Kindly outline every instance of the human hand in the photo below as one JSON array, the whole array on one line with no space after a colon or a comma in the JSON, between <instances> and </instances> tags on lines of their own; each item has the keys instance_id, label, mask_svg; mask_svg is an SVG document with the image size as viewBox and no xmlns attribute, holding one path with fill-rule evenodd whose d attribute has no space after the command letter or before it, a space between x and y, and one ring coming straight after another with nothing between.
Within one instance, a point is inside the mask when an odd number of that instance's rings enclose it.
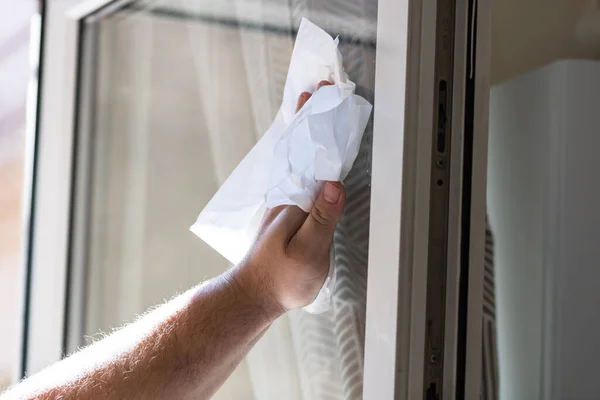
<instances>
[{"instance_id":1,"label":"human hand","mask_svg":"<svg viewBox=\"0 0 600 400\"><path fill-rule=\"evenodd\" d=\"M323 189L314 203L312 210L308 214L296 206L281 206L267 210L253 247L238 268L235 278L238 283L262 308L271 321L286 311L308 305L315 299L328 274L330 266L330 249L336 225L342 215L346 200L344 186L339 182L324 182ZM299 96L297 111L306 103L311 96L307 91ZM316 89L332 83L326 81L321 81Z\"/></svg>"}]
</instances>

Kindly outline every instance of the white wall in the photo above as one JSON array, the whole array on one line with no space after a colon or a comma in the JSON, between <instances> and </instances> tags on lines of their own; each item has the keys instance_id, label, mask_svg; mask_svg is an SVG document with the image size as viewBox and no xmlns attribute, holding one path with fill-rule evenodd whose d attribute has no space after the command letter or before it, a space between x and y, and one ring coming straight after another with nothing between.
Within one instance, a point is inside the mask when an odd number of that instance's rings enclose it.
<instances>
[{"instance_id":1,"label":"white wall","mask_svg":"<svg viewBox=\"0 0 600 400\"><path fill-rule=\"evenodd\" d=\"M600 140L598 122L600 83L600 63L591 61L561 61L519 77L493 88L491 100L488 181L488 206L493 231L495 235L498 308L498 332L501 398L506 399L593 399L600 393L600 381L596 376L600 350L595 341L600 335L600 312L596 312L600 299L598 261L600 257L600 189L596 183L597 157Z\"/></svg>"},{"instance_id":2,"label":"white wall","mask_svg":"<svg viewBox=\"0 0 600 400\"><path fill-rule=\"evenodd\" d=\"M9 11L0 12L0 391L10 384L18 369L19 351L23 287L22 270L23 263L22 238L24 234L22 217L23 183L25 164L25 110L27 86L31 73L29 59L30 19L36 11L36 4L34 0L3 0L0 9Z\"/></svg>"},{"instance_id":3,"label":"white wall","mask_svg":"<svg viewBox=\"0 0 600 400\"><path fill-rule=\"evenodd\" d=\"M493 88L491 96L488 171L488 210L492 229L495 239L495 254L497 306L498 348L500 367L500 391L503 399L538 399L539 395L542 328L543 218L541 205L544 201L543 173L545 156L543 147L536 145L544 142L550 121L546 118L548 106L545 100L548 96L547 69L514 79Z\"/></svg>"},{"instance_id":4,"label":"white wall","mask_svg":"<svg viewBox=\"0 0 600 400\"><path fill-rule=\"evenodd\" d=\"M550 336L553 340L552 345L554 356L552 363L552 399L598 399L600 391L600 380L598 376L600 355L598 340L600 336L600 189L598 175L598 167L600 143L600 62L574 62L557 67L562 73L562 82L565 95L555 109L564 116L563 125L558 127L561 136L559 140L560 169L557 205L550 210L558 213L558 224L554 238L549 239L551 261L556 261L556 271L552 274L554 283L553 292L554 307L552 311L555 319Z\"/></svg>"}]
</instances>

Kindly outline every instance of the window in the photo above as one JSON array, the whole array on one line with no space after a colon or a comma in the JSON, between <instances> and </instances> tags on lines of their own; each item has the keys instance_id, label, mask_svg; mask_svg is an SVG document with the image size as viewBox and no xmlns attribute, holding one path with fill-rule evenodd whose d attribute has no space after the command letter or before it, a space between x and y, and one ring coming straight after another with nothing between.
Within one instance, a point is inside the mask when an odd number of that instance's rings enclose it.
<instances>
[{"instance_id":1,"label":"window","mask_svg":"<svg viewBox=\"0 0 600 400\"><path fill-rule=\"evenodd\" d=\"M346 60L346 71L357 84L359 93L373 103L377 2L356 2L356 9L338 9L334 1L323 2L299 11L267 1L259 11L252 2L207 2L188 1L157 6L132 5L84 26L85 46L91 46L96 69L88 88L95 99L78 112L90 114L90 127L80 125L79 135L89 135L90 162L88 176L89 221L82 234L88 233L85 286L82 332L85 337L117 327L150 307L206 279L228 269L227 261L186 229L225 179L271 124L280 105L290 57L301 16L306 16L341 39L339 48ZM338 281L332 309L323 315L310 315L299 309L277 320L214 398L294 399L328 397L361 399L365 325L372 129L369 124L356 164L346 182L349 194L346 216L341 222L335 240ZM351 18L354 24L340 23Z\"/></svg>"},{"instance_id":2,"label":"window","mask_svg":"<svg viewBox=\"0 0 600 400\"><path fill-rule=\"evenodd\" d=\"M357 91L375 105L374 118L367 129L358 158L347 181L348 206L335 238L339 277L331 312L316 316L297 311L277 321L218 394L224 398L347 398L408 399L423 396L433 375L424 373L431 359L425 359L427 284L429 241L431 182L434 117L438 115L436 88L436 38L431 27L436 25L441 45L446 44L445 24L436 24L436 10L431 6L414 7L407 1L308 2L300 0L282 4L270 0L149 2L122 0L69 0L49 3L48 24L43 64L41 110L36 174L32 243L24 371L33 373L90 340L90 336L123 324L145 309L227 268L227 263L187 230L204 204L269 125L279 105L288 62L301 16L308 18L333 35L338 35L347 73L357 84ZM481 154L463 152L467 144L479 146L486 132L464 140L463 124L470 134L488 119L486 112L475 113L465 97L487 99L486 77L489 67L474 55L475 31L483 29L477 48L487 46L485 17L490 5L482 0L462 3L448 8L457 22L455 55L446 55L445 62L456 60L453 102L453 161L447 164L452 230L449 253L447 307L441 315L449 333L447 348L437 360L449 372L435 375L451 391L478 394L481 376L481 317L477 281L483 279L482 268L462 269L483 253L483 240L460 234L460 226L484 227L483 197ZM463 166L472 161L476 174L468 177L471 202L462 202ZM468 272L470 285L458 285L460 272ZM459 303L468 294L472 297L469 304Z\"/></svg>"}]
</instances>

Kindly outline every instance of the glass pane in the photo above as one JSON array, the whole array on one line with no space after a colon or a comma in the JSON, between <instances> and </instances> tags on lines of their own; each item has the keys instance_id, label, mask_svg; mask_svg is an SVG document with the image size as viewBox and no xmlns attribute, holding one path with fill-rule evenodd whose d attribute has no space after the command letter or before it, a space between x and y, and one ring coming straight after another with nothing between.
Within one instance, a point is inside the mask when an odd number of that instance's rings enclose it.
<instances>
[{"instance_id":1,"label":"glass pane","mask_svg":"<svg viewBox=\"0 0 600 400\"><path fill-rule=\"evenodd\" d=\"M89 259L84 321L86 336L112 329L154 305L228 268L227 262L188 230L201 210L235 166L265 132L279 108L296 30L302 17L307 17L334 36L338 35L347 73L357 85L357 93L373 103L377 1L368 0L338 1L297 1L283 2L255 0L188 0L156 3L149 7L140 1L96 23L98 48L92 135L93 139ZM372 123L368 125L355 166L345 182L348 194L346 211L334 239L338 277L332 309L323 315L310 315L299 309L277 320L214 398L219 399L362 399L362 382L370 197L370 176Z\"/></svg>"},{"instance_id":2,"label":"glass pane","mask_svg":"<svg viewBox=\"0 0 600 400\"><path fill-rule=\"evenodd\" d=\"M597 120L600 84L600 9L596 1L558 2L532 1L526 3L494 2L493 17L492 70L487 191L489 228L487 237L485 298L484 351L485 398L508 399L590 399L598 397L600 382L597 378L597 361L600 355L597 339L600 335L600 315L597 310L600 299L599 282L600 194L597 183L597 150L600 145Z\"/></svg>"}]
</instances>

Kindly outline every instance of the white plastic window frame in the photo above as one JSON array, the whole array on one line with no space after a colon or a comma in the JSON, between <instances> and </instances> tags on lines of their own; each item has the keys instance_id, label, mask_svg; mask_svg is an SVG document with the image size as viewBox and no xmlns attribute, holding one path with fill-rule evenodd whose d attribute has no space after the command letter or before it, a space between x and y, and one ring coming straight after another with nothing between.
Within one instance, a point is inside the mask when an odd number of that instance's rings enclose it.
<instances>
[{"instance_id":1,"label":"white plastic window frame","mask_svg":"<svg viewBox=\"0 0 600 400\"><path fill-rule=\"evenodd\" d=\"M435 2L431 0L379 0L378 11L374 125L369 267L368 278L364 389L364 399L409 399L422 397L425 299L427 254L430 157L434 90L433 73L435 54ZM68 282L78 282L72 277L83 275L76 269L70 271L73 189L78 190L73 174L81 139L76 136L78 115L77 92L82 70L82 21L100 10L125 4L128 0L47 0L44 12L44 33L42 40L40 94L37 129L30 141L34 150L32 154L29 231L26 262L27 268L22 347L21 374L31 374L62 358L65 352L72 349L67 340L67 331L74 329L66 323L68 310L77 310L83 303L84 287L68 287ZM470 0L480 8L474 24L478 27L477 59L471 60L482 72L476 76L476 103L471 206L469 210L472 232L483 231L485 226L485 167L487 160L487 97L489 93L489 0ZM469 290L466 398L476 398L479 388L481 357L481 305L478 301L478 282L482 281L482 267L469 269ZM483 259L483 235L470 235L470 261ZM466 50L464 42L456 40L457 62L464 68ZM456 208L461 197L461 185L452 189ZM457 24L466 21L466 12L457 14ZM457 7L464 11L468 0L458 0ZM451 168L453 174L462 174L461 164ZM453 238L459 242L460 229L455 229ZM469 35L465 28L457 30L465 37ZM454 223L458 224L460 212L454 214ZM462 101L461 92L457 91L454 98ZM459 254L449 254L449 259L459 259ZM455 398L448 392L444 399ZM455 128L463 127L458 121Z\"/></svg>"}]
</instances>

